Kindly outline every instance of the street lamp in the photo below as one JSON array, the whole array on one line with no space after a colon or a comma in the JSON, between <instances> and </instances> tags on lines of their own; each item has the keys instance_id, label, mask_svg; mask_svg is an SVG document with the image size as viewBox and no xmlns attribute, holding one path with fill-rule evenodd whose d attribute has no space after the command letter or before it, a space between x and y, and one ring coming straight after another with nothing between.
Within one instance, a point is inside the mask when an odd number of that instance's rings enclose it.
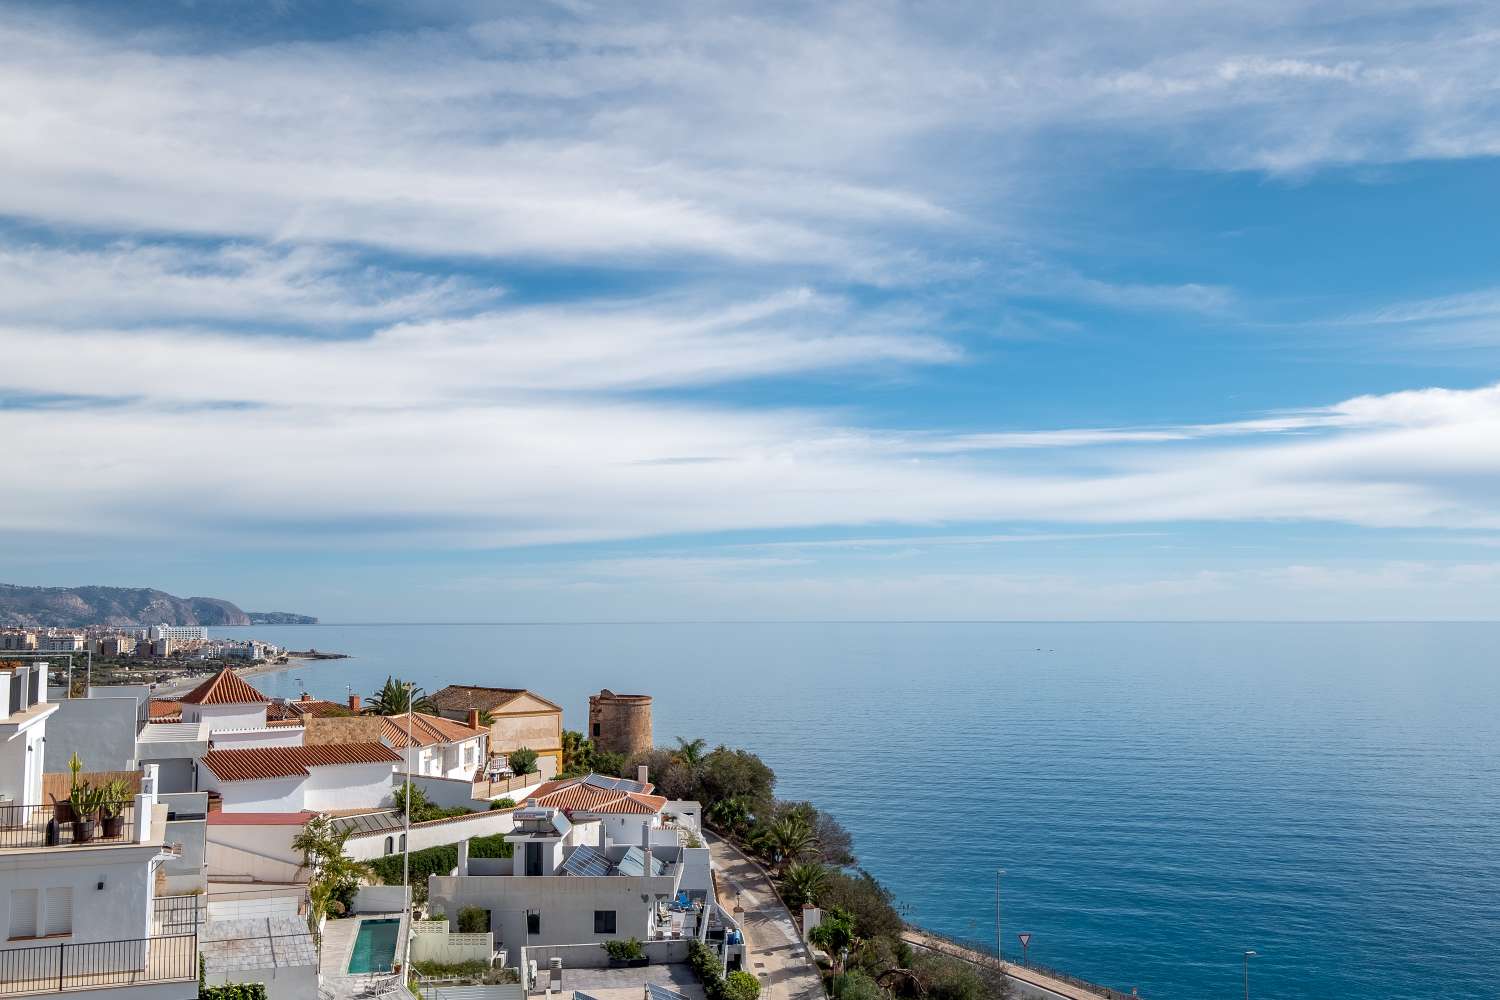
<instances>
[{"instance_id":1,"label":"street lamp","mask_svg":"<svg viewBox=\"0 0 1500 1000\"><path fill-rule=\"evenodd\" d=\"M406 768L402 853L403 861L403 882L407 908L411 908L411 897L409 875L411 793L412 723L412 699L415 682L407 681L404 685L408 701L406 743L404 753ZM409 926L404 944L403 975L410 981L410 949L411 931Z\"/></svg>"},{"instance_id":2,"label":"street lamp","mask_svg":"<svg viewBox=\"0 0 1500 1000\"><path fill-rule=\"evenodd\" d=\"M1002 868L996 868L995 908L995 928L997 959L1003 964L1003 941L1001 933L1001 878L1006 874L1006 870Z\"/></svg>"},{"instance_id":3,"label":"street lamp","mask_svg":"<svg viewBox=\"0 0 1500 1000\"><path fill-rule=\"evenodd\" d=\"M1246 950L1243 954L1243 970L1244 996L1245 1000L1249 1000L1250 995L1249 991L1248 966L1250 958L1259 956L1255 950Z\"/></svg>"}]
</instances>

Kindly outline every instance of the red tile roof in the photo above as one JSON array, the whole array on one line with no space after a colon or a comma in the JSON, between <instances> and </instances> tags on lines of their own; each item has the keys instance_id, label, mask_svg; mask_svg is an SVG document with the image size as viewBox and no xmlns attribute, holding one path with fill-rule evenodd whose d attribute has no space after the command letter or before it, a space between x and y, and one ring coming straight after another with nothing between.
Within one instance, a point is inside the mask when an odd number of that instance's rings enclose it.
<instances>
[{"instance_id":1,"label":"red tile roof","mask_svg":"<svg viewBox=\"0 0 1500 1000\"><path fill-rule=\"evenodd\" d=\"M161 699L152 699L148 704L149 720L155 722L164 722L181 721L181 703L176 701Z\"/></svg>"},{"instance_id":2,"label":"red tile roof","mask_svg":"<svg viewBox=\"0 0 1500 1000\"><path fill-rule=\"evenodd\" d=\"M546 782L527 798L527 804L534 798L539 806L572 811L614 814L654 814L661 811L667 801L665 797L651 794L601 788L585 783L585 776ZM647 784L648 793L653 786Z\"/></svg>"},{"instance_id":3,"label":"red tile roof","mask_svg":"<svg viewBox=\"0 0 1500 1000\"><path fill-rule=\"evenodd\" d=\"M242 812L230 812L216 811L208 814L206 821L208 825L242 825L299 826L303 825L317 814L312 812L276 813Z\"/></svg>"},{"instance_id":4,"label":"red tile roof","mask_svg":"<svg viewBox=\"0 0 1500 1000\"><path fill-rule=\"evenodd\" d=\"M438 710L446 712L464 712L475 710L494 712L526 694L541 703L550 706L560 712L561 707L529 690L471 685L450 685L430 696L430 700Z\"/></svg>"},{"instance_id":5,"label":"red tile roof","mask_svg":"<svg viewBox=\"0 0 1500 1000\"><path fill-rule=\"evenodd\" d=\"M252 780L307 775L309 767L400 762L400 758L394 751L380 744L362 743L306 746L241 748L209 751L201 759L202 764L222 781Z\"/></svg>"},{"instance_id":6,"label":"red tile roof","mask_svg":"<svg viewBox=\"0 0 1500 1000\"><path fill-rule=\"evenodd\" d=\"M464 741L486 733L486 728L471 728L465 723L419 712L411 714L411 743L423 747ZM383 716L383 737L398 750L407 746L407 715Z\"/></svg>"},{"instance_id":7,"label":"red tile roof","mask_svg":"<svg viewBox=\"0 0 1500 1000\"><path fill-rule=\"evenodd\" d=\"M230 704L269 703L269 699L238 676L229 668L224 668L216 675L179 699L185 704L209 705Z\"/></svg>"}]
</instances>

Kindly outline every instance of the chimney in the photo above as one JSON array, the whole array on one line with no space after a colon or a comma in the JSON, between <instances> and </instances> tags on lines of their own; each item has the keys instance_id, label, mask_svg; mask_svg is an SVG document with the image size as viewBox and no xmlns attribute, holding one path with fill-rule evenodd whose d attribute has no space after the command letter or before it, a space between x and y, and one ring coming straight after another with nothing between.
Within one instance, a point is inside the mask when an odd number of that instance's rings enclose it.
<instances>
[{"instance_id":1,"label":"chimney","mask_svg":"<svg viewBox=\"0 0 1500 1000\"><path fill-rule=\"evenodd\" d=\"M480 728L480 723L479 719L480 713L477 709L469 709L467 717L467 721L470 728L476 729Z\"/></svg>"},{"instance_id":2,"label":"chimney","mask_svg":"<svg viewBox=\"0 0 1500 1000\"><path fill-rule=\"evenodd\" d=\"M648 784L648 766L643 764L637 766L637 781L642 784Z\"/></svg>"},{"instance_id":3,"label":"chimney","mask_svg":"<svg viewBox=\"0 0 1500 1000\"><path fill-rule=\"evenodd\" d=\"M360 711L361 701L360 695L356 694L350 694L348 698L348 706L350 710L356 713Z\"/></svg>"},{"instance_id":4,"label":"chimney","mask_svg":"<svg viewBox=\"0 0 1500 1000\"><path fill-rule=\"evenodd\" d=\"M652 870L651 828L643 822L642 827L642 847L644 856L643 861L643 876L650 878Z\"/></svg>"}]
</instances>

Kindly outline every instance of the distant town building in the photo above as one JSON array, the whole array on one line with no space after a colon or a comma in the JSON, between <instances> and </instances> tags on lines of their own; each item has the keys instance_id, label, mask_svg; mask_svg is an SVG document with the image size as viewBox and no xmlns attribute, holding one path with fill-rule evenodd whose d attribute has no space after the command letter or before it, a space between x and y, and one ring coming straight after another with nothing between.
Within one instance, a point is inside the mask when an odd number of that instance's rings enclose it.
<instances>
[{"instance_id":1,"label":"distant town building","mask_svg":"<svg viewBox=\"0 0 1500 1000\"><path fill-rule=\"evenodd\" d=\"M133 655L136 650L138 641L135 637L122 635L111 635L99 640L99 651L102 656L121 657Z\"/></svg>"},{"instance_id":2,"label":"distant town building","mask_svg":"<svg viewBox=\"0 0 1500 1000\"><path fill-rule=\"evenodd\" d=\"M38 637L34 631L10 631L0 632L0 651L36 651L38 644Z\"/></svg>"},{"instance_id":3,"label":"distant town building","mask_svg":"<svg viewBox=\"0 0 1500 1000\"><path fill-rule=\"evenodd\" d=\"M50 652L82 652L85 648L85 637L81 634L63 634L51 634L40 637L38 644L39 651Z\"/></svg>"},{"instance_id":4,"label":"distant town building","mask_svg":"<svg viewBox=\"0 0 1500 1000\"><path fill-rule=\"evenodd\" d=\"M652 698L648 695L622 695L606 689L589 698L589 736L598 749L624 755L628 758L653 749Z\"/></svg>"},{"instance_id":5,"label":"distant town building","mask_svg":"<svg viewBox=\"0 0 1500 1000\"><path fill-rule=\"evenodd\" d=\"M199 642L206 641L208 637L206 628L199 626L182 626L159 624L148 627L146 638L153 641L167 639L182 642Z\"/></svg>"}]
</instances>

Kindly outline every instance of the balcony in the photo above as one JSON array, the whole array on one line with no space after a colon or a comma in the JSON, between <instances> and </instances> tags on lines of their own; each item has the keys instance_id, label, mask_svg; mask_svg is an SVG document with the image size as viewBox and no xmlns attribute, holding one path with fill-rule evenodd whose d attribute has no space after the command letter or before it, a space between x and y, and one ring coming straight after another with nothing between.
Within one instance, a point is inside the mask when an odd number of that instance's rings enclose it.
<instances>
[{"instance_id":1,"label":"balcony","mask_svg":"<svg viewBox=\"0 0 1500 1000\"><path fill-rule=\"evenodd\" d=\"M26 805L11 803L0 803L0 850L65 846L92 846L135 843L135 803L131 801L121 804L117 833L105 837L105 824L97 819L92 823L92 838L85 840L75 839L75 825L71 822L61 822L49 835L49 823L54 817L54 805Z\"/></svg>"},{"instance_id":2,"label":"balcony","mask_svg":"<svg viewBox=\"0 0 1500 1000\"><path fill-rule=\"evenodd\" d=\"M28 947L0 951L0 997L57 993L105 988L196 981L198 969L198 946L196 934L179 934L136 939L78 944L59 944Z\"/></svg>"}]
</instances>

